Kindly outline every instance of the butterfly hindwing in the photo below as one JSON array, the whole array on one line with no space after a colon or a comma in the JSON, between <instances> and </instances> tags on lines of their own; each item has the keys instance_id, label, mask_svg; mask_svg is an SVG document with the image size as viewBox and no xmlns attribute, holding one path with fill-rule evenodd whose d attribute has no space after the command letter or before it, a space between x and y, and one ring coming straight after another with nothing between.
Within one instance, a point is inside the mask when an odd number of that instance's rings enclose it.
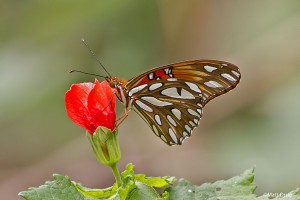
<instances>
[{"instance_id":1,"label":"butterfly hindwing","mask_svg":"<svg viewBox=\"0 0 300 200\"><path fill-rule=\"evenodd\" d=\"M202 97L198 93L194 91L186 84L181 81L172 82L163 80L158 80L154 88L152 83L144 88L138 93L134 95L133 100L134 109L147 123L156 135L169 145L177 144L181 144L185 138L191 135L191 132L198 124L202 114Z\"/></svg>"}]
</instances>

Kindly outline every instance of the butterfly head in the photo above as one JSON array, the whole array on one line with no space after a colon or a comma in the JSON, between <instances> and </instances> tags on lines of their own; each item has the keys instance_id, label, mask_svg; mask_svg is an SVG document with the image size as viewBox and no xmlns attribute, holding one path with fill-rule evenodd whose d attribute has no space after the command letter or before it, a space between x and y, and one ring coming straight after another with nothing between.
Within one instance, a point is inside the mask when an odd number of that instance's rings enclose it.
<instances>
[{"instance_id":1,"label":"butterfly head","mask_svg":"<svg viewBox=\"0 0 300 200\"><path fill-rule=\"evenodd\" d=\"M117 85L116 80L117 78L116 77L106 76L105 79L109 84L111 88L116 88Z\"/></svg>"},{"instance_id":2,"label":"butterfly head","mask_svg":"<svg viewBox=\"0 0 300 200\"><path fill-rule=\"evenodd\" d=\"M123 104L127 106L128 100L128 96L126 92L125 91L125 86L127 82L126 80L120 79L116 77L106 76L105 78L108 83L109 83L110 87L115 88L116 90L116 94L118 98Z\"/></svg>"},{"instance_id":3,"label":"butterfly head","mask_svg":"<svg viewBox=\"0 0 300 200\"><path fill-rule=\"evenodd\" d=\"M116 88L121 87L122 87L122 88L126 85L127 81L116 77L107 76L106 75L105 80L109 83L110 87L118 89Z\"/></svg>"}]
</instances>

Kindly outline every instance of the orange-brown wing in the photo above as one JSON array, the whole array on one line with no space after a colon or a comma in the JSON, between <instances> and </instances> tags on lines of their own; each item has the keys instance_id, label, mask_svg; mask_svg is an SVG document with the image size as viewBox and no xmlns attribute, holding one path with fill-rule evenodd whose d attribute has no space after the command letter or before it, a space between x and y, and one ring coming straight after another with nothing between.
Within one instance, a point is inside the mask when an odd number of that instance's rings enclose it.
<instances>
[{"instance_id":1,"label":"orange-brown wing","mask_svg":"<svg viewBox=\"0 0 300 200\"><path fill-rule=\"evenodd\" d=\"M192 131L198 124L202 115L202 110L206 103L217 96L225 93L232 89L238 84L241 75L238 68L234 65L226 62L207 60L198 60L194 61L188 61L159 67L143 73L133 78L125 85L126 91L132 103L134 109L147 123L156 135L169 145L177 144L181 144L186 137L190 136Z\"/></svg>"}]
</instances>

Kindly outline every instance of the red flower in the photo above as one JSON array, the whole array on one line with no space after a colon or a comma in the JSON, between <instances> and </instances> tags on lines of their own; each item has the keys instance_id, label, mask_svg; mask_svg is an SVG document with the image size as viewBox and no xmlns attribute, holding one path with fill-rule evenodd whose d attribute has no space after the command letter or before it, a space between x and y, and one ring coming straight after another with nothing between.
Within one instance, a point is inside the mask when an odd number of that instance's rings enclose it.
<instances>
[{"instance_id":1,"label":"red flower","mask_svg":"<svg viewBox=\"0 0 300 200\"><path fill-rule=\"evenodd\" d=\"M68 116L72 121L86 130L92 135L99 126L103 126L111 130L113 130L115 126L116 118L115 104L116 105L115 89L112 89L106 81L99 83L97 79L94 83L87 83L73 84L70 89L66 92L65 101L66 108Z\"/></svg>"}]
</instances>

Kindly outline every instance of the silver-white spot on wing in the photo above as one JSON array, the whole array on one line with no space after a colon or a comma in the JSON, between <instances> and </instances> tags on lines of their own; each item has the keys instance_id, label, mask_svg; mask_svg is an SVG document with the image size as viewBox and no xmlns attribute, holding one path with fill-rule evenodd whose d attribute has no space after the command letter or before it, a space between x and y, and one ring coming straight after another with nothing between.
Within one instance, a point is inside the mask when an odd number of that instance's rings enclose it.
<instances>
[{"instance_id":1,"label":"silver-white spot on wing","mask_svg":"<svg viewBox=\"0 0 300 200\"><path fill-rule=\"evenodd\" d=\"M173 105L172 103L164 101L159 100L154 97L148 96L143 96L145 97L141 97L141 99L146 101L156 106L160 106L161 107L166 106Z\"/></svg>"},{"instance_id":2,"label":"silver-white spot on wing","mask_svg":"<svg viewBox=\"0 0 300 200\"><path fill-rule=\"evenodd\" d=\"M202 108L204 106L200 103L197 103L198 107Z\"/></svg>"},{"instance_id":3,"label":"silver-white spot on wing","mask_svg":"<svg viewBox=\"0 0 300 200\"><path fill-rule=\"evenodd\" d=\"M187 125L185 125L185 129L189 132L187 133L191 133L191 128Z\"/></svg>"},{"instance_id":4,"label":"silver-white spot on wing","mask_svg":"<svg viewBox=\"0 0 300 200\"><path fill-rule=\"evenodd\" d=\"M160 137L166 144L167 142L167 141L165 137L163 136L165 135L161 135Z\"/></svg>"},{"instance_id":5,"label":"silver-white spot on wing","mask_svg":"<svg viewBox=\"0 0 300 200\"><path fill-rule=\"evenodd\" d=\"M152 125L152 128L155 134L155 135L159 136L159 133L155 125Z\"/></svg>"},{"instance_id":6,"label":"silver-white spot on wing","mask_svg":"<svg viewBox=\"0 0 300 200\"><path fill-rule=\"evenodd\" d=\"M197 126L196 125L193 121L189 121L190 125L193 127Z\"/></svg>"},{"instance_id":7,"label":"silver-white spot on wing","mask_svg":"<svg viewBox=\"0 0 300 200\"><path fill-rule=\"evenodd\" d=\"M205 64L204 68L206 71L211 72L217 69L217 68L212 66L206 65Z\"/></svg>"},{"instance_id":8,"label":"silver-white spot on wing","mask_svg":"<svg viewBox=\"0 0 300 200\"><path fill-rule=\"evenodd\" d=\"M179 139L181 143L184 141L185 137L182 137L180 138Z\"/></svg>"},{"instance_id":9,"label":"silver-white spot on wing","mask_svg":"<svg viewBox=\"0 0 300 200\"><path fill-rule=\"evenodd\" d=\"M176 123L174 119L169 115L167 115L167 118L170 123L174 126L176 127Z\"/></svg>"},{"instance_id":10,"label":"silver-white spot on wing","mask_svg":"<svg viewBox=\"0 0 300 200\"><path fill-rule=\"evenodd\" d=\"M203 83L207 86L213 88L224 87L222 85L215 81L210 80L210 81Z\"/></svg>"},{"instance_id":11,"label":"silver-white spot on wing","mask_svg":"<svg viewBox=\"0 0 300 200\"><path fill-rule=\"evenodd\" d=\"M208 94L204 93L203 92L204 98L208 99L206 98L208 98Z\"/></svg>"},{"instance_id":12,"label":"silver-white spot on wing","mask_svg":"<svg viewBox=\"0 0 300 200\"><path fill-rule=\"evenodd\" d=\"M197 111L201 116L202 114L202 109L197 109Z\"/></svg>"},{"instance_id":13,"label":"silver-white spot on wing","mask_svg":"<svg viewBox=\"0 0 300 200\"><path fill-rule=\"evenodd\" d=\"M162 125L161 119L159 115L156 114L155 116L154 114L154 118L157 124Z\"/></svg>"},{"instance_id":14,"label":"silver-white spot on wing","mask_svg":"<svg viewBox=\"0 0 300 200\"><path fill-rule=\"evenodd\" d=\"M184 139L185 138L189 136L188 132L184 131L183 134Z\"/></svg>"},{"instance_id":15,"label":"silver-white spot on wing","mask_svg":"<svg viewBox=\"0 0 300 200\"><path fill-rule=\"evenodd\" d=\"M231 72L236 76L239 77L241 75L237 72L232 70Z\"/></svg>"},{"instance_id":16,"label":"silver-white spot on wing","mask_svg":"<svg viewBox=\"0 0 300 200\"><path fill-rule=\"evenodd\" d=\"M167 81L174 82L178 80L175 78L168 78Z\"/></svg>"},{"instance_id":17,"label":"silver-white spot on wing","mask_svg":"<svg viewBox=\"0 0 300 200\"><path fill-rule=\"evenodd\" d=\"M194 122L198 125L199 120L198 119L194 119Z\"/></svg>"},{"instance_id":18,"label":"silver-white spot on wing","mask_svg":"<svg viewBox=\"0 0 300 200\"><path fill-rule=\"evenodd\" d=\"M153 72L149 74L148 75L149 80L153 80L154 76L154 73Z\"/></svg>"},{"instance_id":19,"label":"silver-white spot on wing","mask_svg":"<svg viewBox=\"0 0 300 200\"><path fill-rule=\"evenodd\" d=\"M230 75L226 73L224 73L220 75L230 81L236 81L236 79Z\"/></svg>"},{"instance_id":20,"label":"silver-white spot on wing","mask_svg":"<svg viewBox=\"0 0 300 200\"><path fill-rule=\"evenodd\" d=\"M172 139L175 143L179 143L178 142L177 138L175 134L171 128L170 129L169 127L168 132Z\"/></svg>"},{"instance_id":21,"label":"silver-white spot on wing","mask_svg":"<svg viewBox=\"0 0 300 200\"><path fill-rule=\"evenodd\" d=\"M200 115L195 111L189 108L186 110L192 115L196 116L200 118Z\"/></svg>"},{"instance_id":22,"label":"silver-white spot on wing","mask_svg":"<svg viewBox=\"0 0 300 200\"><path fill-rule=\"evenodd\" d=\"M185 99L195 99L195 97L188 91L184 89L181 89L181 94L180 96L177 90L177 88L173 88L175 87L171 88L168 88L161 91L161 94L174 98Z\"/></svg>"},{"instance_id":23,"label":"silver-white spot on wing","mask_svg":"<svg viewBox=\"0 0 300 200\"><path fill-rule=\"evenodd\" d=\"M190 92L184 89L182 89L181 92L181 97L184 99L195 99L194 95L190 93Z\"/></svg>"},{"instance_id":24,"label":"silver-white spot on wing","mask_svg":"<svg viewBox=\"0 0 300 200\"><path fill-rule=\"evenodd\" d=\"M202 92L196 84L191 82L185 82L189 87L190 89L198 93L202 93Z\"/></svg>"},{"instance_id":25,"label":"silver-white spot on wing","mask_svg":"<svg viewBox=\"0 0 300 200\"><path fill-rule=\"evenodd\" d=\"M134 94L145 88L147 85L148 84L144 84L142 85L141 85L131 89L128 93L128 97L129 95L130 97Z\"/></svg>"},{"instance_id":26,"label":"silver-white spot on wing","mask_svg":"<svg viewBox=\"0 0 300 200\"><path fill-rule=\"evenodd\" d=\"M181 111L175 108L171 110L171 111L178 120L181 120Z\"/></svg>"},{"instance_id":27,"label":"silver-white spot on wing","mask_svg":"<svg viewBox=\"0 0 300 200\"><path fill-rule=\"evenodd\" d=\"M149 90L152 91L159 88L163 86L163 84L161 83L155 83L151 85L150 84Z\"/></svg>"},{"instance_id":28,"label":"silver-white spot on wing","mask_svg":"<svg viewBox=\"0 0 300 200\"><path fill-rule=\"evenodd\" d=\"M138 100L135 101L138 106L144 110L149 112L153 112L153 109L142 102Z\"/></svg>"},{"instance_id":29,"label":"silver-white spot on wing","mask_svg":"<svg viewBox=\"0 0 300 200\"><path fill-rule=\"evenodd\" d=\"M170 73L170 69L169 68L165 68L165 70L164 68L165 74L169 74Z\"/></svg>"}]
</instances>

